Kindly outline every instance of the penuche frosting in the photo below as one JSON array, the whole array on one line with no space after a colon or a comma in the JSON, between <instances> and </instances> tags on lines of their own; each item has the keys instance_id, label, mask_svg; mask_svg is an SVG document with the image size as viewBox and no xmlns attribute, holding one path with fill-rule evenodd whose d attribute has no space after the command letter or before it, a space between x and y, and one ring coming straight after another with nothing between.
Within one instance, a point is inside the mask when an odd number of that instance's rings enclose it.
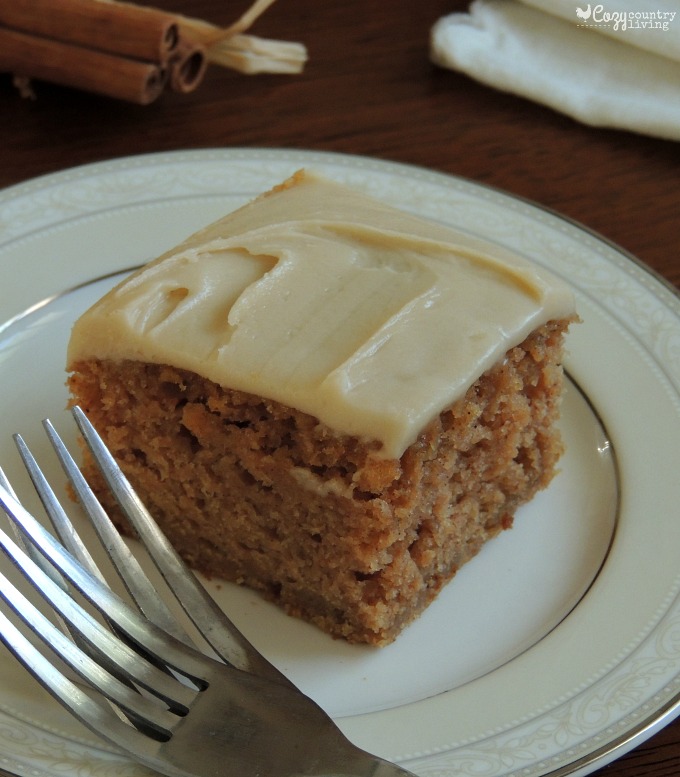
<instances>
[{"instance_id":1,"label":"penuche frosting","mask_svg":"<svg viewBox=\"0 0 680 777\"><path fill-rule=\"evenodd\" d=\"M264 396L317 417L335 431L383 442L380 455L398 458L430 420L467 391L477 378L539 325L574 314L571 289L550 274L506 250L450 228L410 215L307 171L300 171L285 183L188 238L185 242L131 275L88 310L74 325L68 349L68 369L83 359L137 360L172 365L194 372L225 387Z\"/></svg>"}]
</instances>

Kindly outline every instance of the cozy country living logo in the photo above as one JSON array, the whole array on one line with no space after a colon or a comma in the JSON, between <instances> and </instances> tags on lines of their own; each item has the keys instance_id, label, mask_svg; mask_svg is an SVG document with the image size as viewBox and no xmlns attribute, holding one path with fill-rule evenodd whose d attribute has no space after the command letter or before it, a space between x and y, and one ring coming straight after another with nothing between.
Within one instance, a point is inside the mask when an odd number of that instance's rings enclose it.
<instances>
[{"instance_id":1,"label":"cozy country living logo","mask_svg":"<svg viewBox=\"0 0 680 777\"><path fill-rule=\"evenodd\" d=\"M625 11L609 10L602 4L591 5L589 2L585 8L577 6L576 11L580 26L593 27L609 27L616 31L625 31L631 29L643 29L667 31L677 15L675 11L646 10L634 11Z\"/></svg>"}]
</instances>

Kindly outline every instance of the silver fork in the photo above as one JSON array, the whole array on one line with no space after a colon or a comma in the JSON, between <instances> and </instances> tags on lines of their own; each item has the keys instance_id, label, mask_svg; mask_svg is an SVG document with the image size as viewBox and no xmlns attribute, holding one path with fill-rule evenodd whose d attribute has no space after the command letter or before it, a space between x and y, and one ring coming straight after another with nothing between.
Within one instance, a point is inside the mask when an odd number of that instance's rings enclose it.
<instances>
[{"instance_id":1,"label":"silver fork","mask_svg":"<svg viewBox=\"0 0 680 777\"><path fill-rule=\"evenodd\" d=\"M79 498L113 564L138 609L113 592L84 545L22 438L15 434L18 449L61 543L23 507L0 470L0 504L18 529L14 540L0 529L0 546L68 627L62 632L0 572L0 596L17 616L77 675L76 679L36 647L4 612L0 611L0 639L45 688L88 728L139 762L162 773L179 777L407 777L411 772L361 750L349 742L326 713L299 690L243 637L168 543L82 411L74 407L75 419L109 486L168 585L211 650L198 647L165 604L110 521L50 421L44 421L46 432Z\"/></svg>"}]
</instances>

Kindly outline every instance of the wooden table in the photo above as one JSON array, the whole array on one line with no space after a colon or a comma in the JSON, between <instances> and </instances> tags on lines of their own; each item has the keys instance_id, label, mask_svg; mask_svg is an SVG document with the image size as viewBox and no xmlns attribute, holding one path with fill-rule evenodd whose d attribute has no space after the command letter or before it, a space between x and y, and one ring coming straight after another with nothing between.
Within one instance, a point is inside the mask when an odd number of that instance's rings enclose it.
<instances>
[{"instance_id":1,"label":"wooden table","mask_svg":"<svg viewBox=\"0 0 680 777\"><path fill-rule=\"evenodd\" d=\"M590 128L528 101L486 88L461 75L434 67L428 60L428 35L434 21L453 10L464 10L468 3L455 1L363 0L321 3L314 0L280 0L258 21L253 33L306 43L311 58L302 76L247 76L212 67L197 92L187 95L167 94L151 106L141 107L38 83L36 100L20 99L8 76L0 75L0 188L75 165L138 153L190 148L249 146L299 148L360 154L409 163L473 179L533 200L581 222L629 251L676 286L680 286L680 253L678 246L680 191L680 145L621 131ZM680 770L680 719L625 756L596 773L602 777L674 777ZM249 5L248 0L226 4L221 0L160 0L156 5L226 25Z\"/></svg>"}]
</instances>

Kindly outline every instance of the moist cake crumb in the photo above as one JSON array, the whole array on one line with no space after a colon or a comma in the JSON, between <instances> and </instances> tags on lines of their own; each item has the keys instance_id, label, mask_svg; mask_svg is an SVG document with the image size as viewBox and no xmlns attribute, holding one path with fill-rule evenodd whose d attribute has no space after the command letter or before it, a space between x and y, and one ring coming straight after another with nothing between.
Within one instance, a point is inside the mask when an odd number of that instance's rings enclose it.
<instances>
[{"instance_id":1,"label":"moist cake crumb","mask_svg":"<svg viewBox=\"0 0 680 777\"><path fill-rule=\"evenodd\" d=\"M191 566L207 575L250 586L294 615L312 622L334 636L375 645L387 644L430 603L444 584L498 532L511 526L516 509L551 481L563 447L556 426L562 390L561 354L566 322L549 322L531 335L426 427L400 459L375 458L372 445L353 437L338 435L313 417L270 400L225 388L196 375L173 367L130 361L120 363L92 360L75 365L70 381L71 393L97 427L176 549ZM108 498L96 466L87 461L85 472L102 498Z\"/></svg>"}]
</instances>

